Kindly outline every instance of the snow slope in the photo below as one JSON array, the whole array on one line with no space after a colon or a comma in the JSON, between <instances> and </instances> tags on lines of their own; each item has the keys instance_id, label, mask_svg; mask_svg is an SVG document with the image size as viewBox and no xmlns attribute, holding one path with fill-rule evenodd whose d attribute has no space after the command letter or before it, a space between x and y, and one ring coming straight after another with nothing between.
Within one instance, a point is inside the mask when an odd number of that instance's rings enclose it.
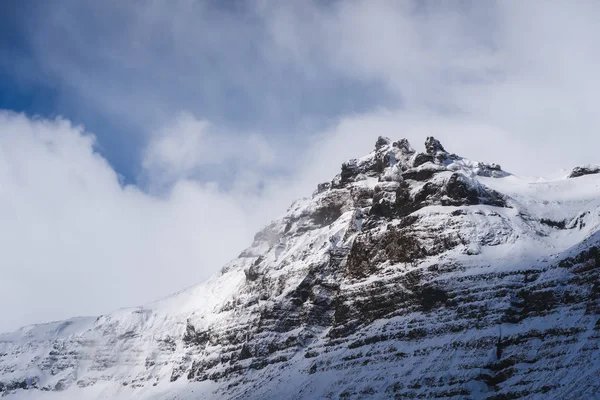
<instances>
[{"instance_id":1,"label":"snow slope","mask_svg":"<svg viewBox=\"0 0 600 400\"><path fill-rule=\"evenodd\" d=\"M257 233L253 244L210 280L155 303L94 318L80 318L28 327L0 336L0 393L10 399L172 399L233 398L269 399L358 398L457 398L488 399L531 398L600 398L600 274L600 176L593 168L579 169L576 177L534 182L508 174L497 165L471 161L447 152L437 140L428 137L423 154L415 151L406 140L378 139L375 150L366 156L343 164L341 172L332 181L320 185L312 197L295 202L284 216Z\"/></svg>"}]
</instances>

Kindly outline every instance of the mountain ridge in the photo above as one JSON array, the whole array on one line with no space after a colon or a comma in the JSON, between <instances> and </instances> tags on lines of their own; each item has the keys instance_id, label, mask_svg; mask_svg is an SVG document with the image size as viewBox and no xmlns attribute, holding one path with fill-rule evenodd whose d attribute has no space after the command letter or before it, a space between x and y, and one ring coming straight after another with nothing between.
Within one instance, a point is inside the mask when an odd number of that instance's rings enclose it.
<instances>
[{"instance_id":1,"label":"mountain ridge","mask_svg":"<svg viewBox=\"0 0 600 400\"><path fill-rule=\"evenodd\" d=\"M332 181L319 184L312 197L295 202L283 216L256 234L253 244L208 281L143 307L125 309L95 318L83 318L27 327L11 334L0 334L0 393L8 397L67 396L90 398L357 398L570 398L598 396L600 388L592 379L600 370L597 358L600 285L598 278L600 233L600 170L592 166L577 167L567 178L532 184L504 171L499 165L472 161L450 153L434 137L427 137L424 153L415 151L406 139L395 141L379 136L373 151L364 157L347 161ZM561 345L571 351L560 355Z\"/></svg>"}]
</instances>

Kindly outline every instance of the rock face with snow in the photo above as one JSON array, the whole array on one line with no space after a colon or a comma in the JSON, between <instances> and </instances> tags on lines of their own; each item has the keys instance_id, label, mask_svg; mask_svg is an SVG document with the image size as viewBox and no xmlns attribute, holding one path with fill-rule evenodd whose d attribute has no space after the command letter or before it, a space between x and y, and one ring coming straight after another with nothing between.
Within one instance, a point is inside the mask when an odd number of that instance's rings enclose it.
<instances>
[{"instance_id":1,"label":"rock face with snow","mask_svg":"<svg viewBox=\"0 0 600 400\"><path fill-rule=\"evenodd\" d=\"M587 165L589 166L581 166L575 167L572 171L569 176L569 178L575 178L586 175L599 174L600 172L600 166L593 166Z\"/></svg>"},{"instance_id":2,"label":"rock face with snow","mask_svg":"<svg viewBox=\"0 0 600 400\"><path fill-rule=\"evenodd\" d=\"M0 335L0 392L11 398L109 398L172 399L231 398L259 399L352 399L411 398L504 399L523 398L558 399L600 397L600 175L580 174L580 178L530 183L506 173L498 165L472 161L447 152L437 139L427 138L424 152L416 152L406 140L393 141L380 137L370 155L345 162L334 180L319 185L311 198L295 202L284 217L270 224L255 236L254 243L210 281L150 305L102 316L27 327L13 333Z\"/></svg>"}]
</instances>

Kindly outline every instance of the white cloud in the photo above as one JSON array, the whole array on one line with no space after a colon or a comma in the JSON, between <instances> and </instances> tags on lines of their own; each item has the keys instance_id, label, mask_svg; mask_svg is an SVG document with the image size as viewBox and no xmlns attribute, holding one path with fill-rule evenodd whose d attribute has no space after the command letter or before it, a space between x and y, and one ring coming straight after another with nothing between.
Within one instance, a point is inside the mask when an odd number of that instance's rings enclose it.
<instances>
[{"instance_id":1,"label":"white cloud","mask_svg":"<svg viewBox=\"0 0 600 400\"><path fill-rule=\"evenodd\" d=\"M204 120L199 120L187 112L182 112L175 118L164 125L154 134L150 138L145 151L142 165L149 178L155 181L160 180L159 184L172 182L182 178L188 178L192 177L206 167L213 167L221 169L230 169L236 172L242 168L246 170L265 168L273 164L275 158L274 151L263 137L255 134L235 135L220 130L209 122ZM218 180L215 176L211 180Z\"/></svg>"},{"instance_id":2,"label":"white cloud","mask_svg":"<svg viewBox=\"0 0 600 400\"><path fill-rule=\"evenodd\" d=\"M596 38L600 32L595 17L600 11L600 3L594 2L561 3L521 2L431 2L364 1L338 2L324 9L313 2L295 8L286 4L267 2L268 6L263 9L272 39L281 51L300 65L327 65L341 75L367 82L383 82L399 105L391 110L396 129L414 130L427 124L431 129L427 134L446 137L458 147L468 146L479 151L473 156L498 159L518 174L544 174L581 163L597 162L597 148L600 144L597 128L600 124L600 116L595 109L597 95L600 91L600 80L595 79L600 62ZM368 113L368 122L381 115L383 125L391 121L389 113ZM397 124L407 120L415 125Z\"/></svg>"},{"instance_id":3,"label":"white cloud","mask_svg":"<svg viewBox=\"0 0 600 400\"><path fill-rule=\"evenodd\" d=\"M259 224L232 196L224 195L212 185L182 180L178 181L167 195L160 197L151 196L132 186L121 186L117 175L108 163L94 151L94 137L64 120L29 119L23 115L1 112L0 117L0 240L3 249L0 253L0 269L3 285L0 295L2 314L0 331L27 323L67 317L83 313L94 314L155 299L202 280L215 271L247 245Z\"/></svg>"},{"instance_id":4,"label":"white cloud","mask_svg":"<svg viewBox=\"0 0 600 400\"><path fill-rule=\"evenodd\" d=\"M61 8L45 4L30 31L31 48L52 83L60 82L76 100L92 113L137 124L145 133L192 118L219 124L219 132L208 126L198 130L181 159L168 161L173 173L197 171L198 160L190 161L208 140L221 147L220 136L227 136L225 142L246 144L243 131L254 130L270 144L274 136L287 137L267 146L274 155L273 164L285 147L293 143L296 153L307 151L306 137L309 130L299 121L317 119L316 127L356 112L377 115L376 109L383 106L403 117L424 115L489 127L502 134L497 153L499 157L521 144L533 150L540 159L531 173L540 174L556 167L556 161L573 164L595 162L594 148L600 144L596 131L600 118L594 107L600 83L595 77L600 61L596 40L600 31L595 20L600 4L592 1L565 2L507 1L475 2L435 2L368 0L345 2L281 2L258 0L234 7L218 7L207 1L149 1L142 7L131 2L85 3L72 0L60 0ZM154 138L156 156L146 154L146 163L158 167L176 148L189 145L170 135L162 142ZM250 128L239 126L251 119ZM211 154L199 154L209 162ZM347 104L349 108L327 105Z\"/></svg>"}]
</instances>

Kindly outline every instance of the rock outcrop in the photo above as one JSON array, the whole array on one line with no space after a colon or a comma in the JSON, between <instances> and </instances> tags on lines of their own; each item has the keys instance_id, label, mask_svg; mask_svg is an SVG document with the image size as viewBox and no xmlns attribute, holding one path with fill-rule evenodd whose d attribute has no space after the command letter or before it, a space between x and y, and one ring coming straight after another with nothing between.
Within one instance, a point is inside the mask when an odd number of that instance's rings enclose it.
<instances>
[{"instance_id":1,"label":"rock outcrop","mask_svg":"<svg viewBox=\"0 0 600 400\"><path fill-rule=\"evenodd\" d=\"M599 174L600 172L600 166L577 166L579 167L575 167L569 175L569 178L576 178L581 176L588 175Z\"/></svg>"}]
</instances>

